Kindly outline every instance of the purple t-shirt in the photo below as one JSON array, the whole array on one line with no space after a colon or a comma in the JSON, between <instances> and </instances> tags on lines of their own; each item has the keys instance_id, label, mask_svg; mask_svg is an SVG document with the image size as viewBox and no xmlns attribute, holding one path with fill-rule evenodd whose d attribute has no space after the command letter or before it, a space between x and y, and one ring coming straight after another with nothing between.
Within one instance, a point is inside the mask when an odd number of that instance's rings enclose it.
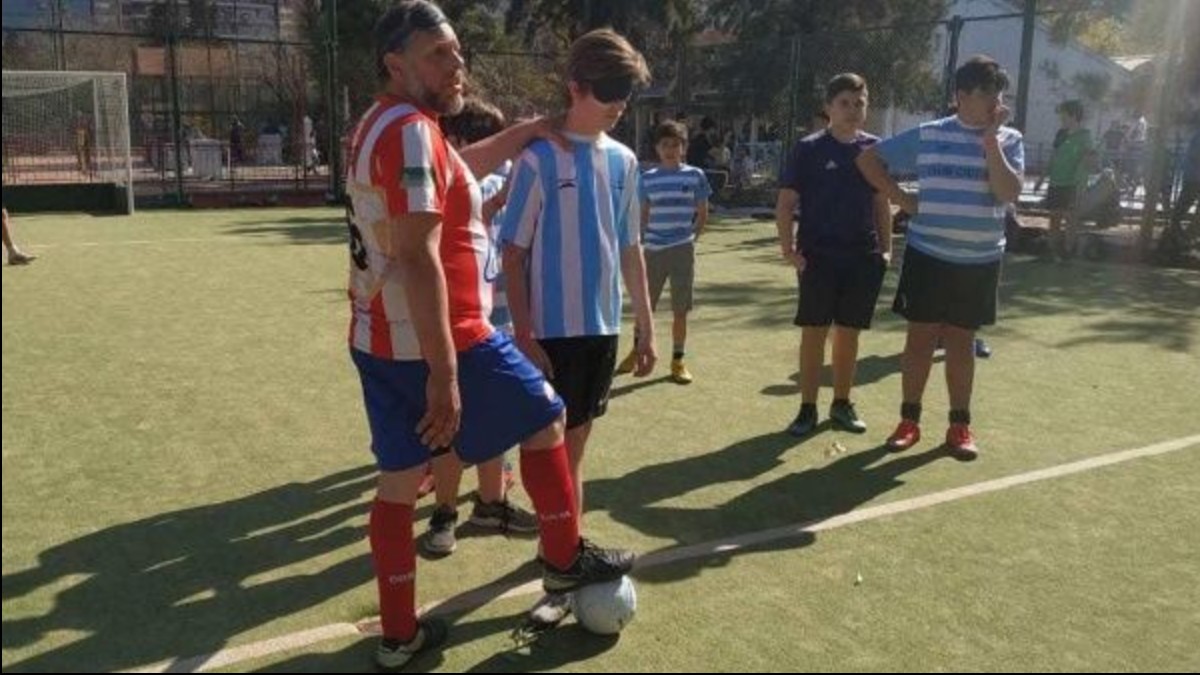
<instances>
[{"instance_id":1,"label":"purple t-shirt","mask_svg":"<svg viewBox=\"0 0 1200 675\"><path fill-rule=\"evenodd\" d=\"M879 246L874 217L874 190L856 168L855 159L865 149L878 142L879 138L861 131L851 143L840 142L826 129L796 141L778 186L796 191L799 195L800 223L798 232L800 249L807 255L841 258L848 258L879 252Z\"/></svg>"}]
</instances>

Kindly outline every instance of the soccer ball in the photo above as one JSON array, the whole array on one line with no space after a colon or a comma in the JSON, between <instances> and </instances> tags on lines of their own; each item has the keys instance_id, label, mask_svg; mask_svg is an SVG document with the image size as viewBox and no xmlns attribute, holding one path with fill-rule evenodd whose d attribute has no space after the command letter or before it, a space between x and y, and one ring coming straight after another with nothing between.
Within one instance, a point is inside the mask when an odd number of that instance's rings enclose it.
<instances>
[{"instance_id":1,"label":"soccer ball","mask_svg":"<svg viewBox=\"0 0 1200 675\"><path fill-rule=\"evenodd\" d=\"M590 632L601 635L611 635L619 633L634 618L637 602L636 590L632 581L627 575L617 580L585 586L574 592L573 608L580 624Z\"/></svg>"}]
</instances>

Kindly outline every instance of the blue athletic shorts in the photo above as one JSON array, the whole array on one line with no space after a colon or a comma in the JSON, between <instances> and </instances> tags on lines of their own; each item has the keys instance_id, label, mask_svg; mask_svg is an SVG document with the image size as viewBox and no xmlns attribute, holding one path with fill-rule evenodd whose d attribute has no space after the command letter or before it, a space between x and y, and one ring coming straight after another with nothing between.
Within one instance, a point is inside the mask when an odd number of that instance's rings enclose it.
<instances>
[{"instance_id":1,"label":"blue athletic shorts","mask_svg":"<svg viewBox=\"0 0 1200 675\"><path fill-rule=\"evenodd\" d=\"M458 355L458 373L462 411L460 431L452 446L465 464L478 464L494 458L550 424L561 415L565 405L537 368L522 355L507 334L496 330L490 337ZM363 388L365 407L372 437L372 449L380 471L399 471L422 465L430 459L430 449L422 444L416 428L426 409L426 385L429 371L425 360L398 361L379 358L351 348L351 356L358 370Z\"/></svg>"}]
</instances>

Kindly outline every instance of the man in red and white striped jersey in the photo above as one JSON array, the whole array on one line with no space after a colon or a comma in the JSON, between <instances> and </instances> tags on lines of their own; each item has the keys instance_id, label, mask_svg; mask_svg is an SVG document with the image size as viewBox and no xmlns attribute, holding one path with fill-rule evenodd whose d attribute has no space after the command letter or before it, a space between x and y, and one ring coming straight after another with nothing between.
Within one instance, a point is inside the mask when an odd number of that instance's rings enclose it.
<instances>
[{"instance_id":1,"label":"man in red and white striped jersey","mask_svg":"<svg viewBox=\"0 0 1200 675\"><path fill-rule=\"evenodd\" d=\"M477 175L485 175L537 137L553 134L546 120L527 121L456 153L441 134L436 118L462 108L465 69L457 37L439 7L425 0L403 0L387 12L375 26L377 65L385 89L353 131L347 172L350 242L351 355L361 377L373 451L381 474L368 528L380 599L383 638L375 656L379 666L392 670L404 666L415 654L436 648L445 638L446 626L437 619L416 620L413 506L430 454L453 449L467 465L487 461L519 442L521 477L538 515L546 591L562 593L589 584L619 578L633 567L633 553L597 547L582 539L564 440L564 406L559 396L505 334L490 326L491 288L484 275L489 239L482 217Z\"/></svg>"}]
</instances>

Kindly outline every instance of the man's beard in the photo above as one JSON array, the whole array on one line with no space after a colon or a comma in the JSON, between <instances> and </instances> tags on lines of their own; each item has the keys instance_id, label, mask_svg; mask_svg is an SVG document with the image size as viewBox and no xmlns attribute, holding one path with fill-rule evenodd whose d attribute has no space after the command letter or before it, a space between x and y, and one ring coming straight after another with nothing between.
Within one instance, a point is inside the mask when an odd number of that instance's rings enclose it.
<instances>
[{"instance_id":1,"label":"man's beard","mask_svg":"<svg viewBox=\"0 0 1200 675\"><path fill-rule=\"evenodd\" d=\"M413 98L419 102L421 106L435 112L440 115L450 116L460 113L464 106L464 99L463 94L458 92L442 94L437 93L418 84L417 91L413 91Z\"/></svg>"}]
</instances>

